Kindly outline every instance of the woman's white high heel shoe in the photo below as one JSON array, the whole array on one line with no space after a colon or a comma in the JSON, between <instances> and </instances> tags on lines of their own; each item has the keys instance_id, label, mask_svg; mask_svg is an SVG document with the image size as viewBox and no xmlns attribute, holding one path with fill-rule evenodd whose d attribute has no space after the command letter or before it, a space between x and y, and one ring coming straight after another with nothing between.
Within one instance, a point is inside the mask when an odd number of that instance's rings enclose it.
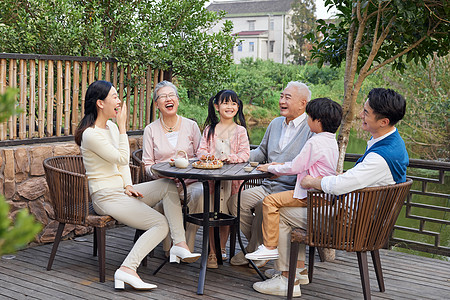
<instances>
[{"instance_id":1,"label":"woman's white high heel shoe","mask_svg":"<svg viewBox=\"0 0 450 300\"><path fill-rule=\"evenodd\" d=\"M157 286L153 284L149 284L144 282L139 278L134 276L119 269L117 269L114 275L115 287L115 289L124 289L125 287L125 283L129 284L130 285L135 289L140 290L148 290L156 288Z\"/></svg>"},{"instance_id":2,"label":"woman's white high heel shoe","mask_svg":"<svg viewBox=\"0 0 450 300\"><path fill-rule=\"evenodd\" d=\"M182 247L178 246L172 246L170 250L170 263L175 262L179 263L181 258L185 262L190 263L195 262L199 257L200 259L201 254L197 253L192 253L188 250Z\"/></svg>"}]
</instances>

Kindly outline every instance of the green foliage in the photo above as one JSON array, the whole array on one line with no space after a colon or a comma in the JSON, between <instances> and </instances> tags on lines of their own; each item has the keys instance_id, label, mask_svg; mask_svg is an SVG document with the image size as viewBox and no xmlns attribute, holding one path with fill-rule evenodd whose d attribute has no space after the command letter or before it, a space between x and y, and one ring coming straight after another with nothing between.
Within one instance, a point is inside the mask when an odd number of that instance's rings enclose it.
<instances>
[{"instance_id":1,"label":"green foliage","mask_svg":"<svg viewBox=\"0 0 450 300\"><path fill-rule=\"evenodd\" d=\"M11 220L8 218L9 206L6 202L3 196L0 195L0 255L13 253L24 247L41 231L42 227L41 223L36 223L33 215L30 215L26 209L20 210L15 217L15 222L13 225Z\"/></svg>"},{"instance_id":2,"label":"green foliage","mask_svg":"<svg viewBox=\"0 0 450 300\"><path fill-rule=\"evenodd\" d=\"M20 108L16 108L16 96L18 92L18 89L11 88L7 88L5 93L4 94L0 94L0 122L4 122L5 121L12 115L17 114L21 112Z\"/></svg>"},{"instance_id":3,"label":"green foliage","mask_svg":"<svg viewBox=\"0 0 450 300\"><path fill-rule=\"evenodd\" d=\"M233 23L225 21L219 33L209 33L211 28L223 17L224 13L209 12L205 7L206 0L182 0L178 1L166 0L155 1L123 0L95 1L83 0L6 0L0 2L0 52L31 53L62 55L112 57L118 58L121 62L146 68L149 64L154 68L167 70L171 67L174 76L180 75L186 80L185 86L192 90L210 89L228 78L228 70L232 62L230 50L234 44L236 38L231 35Z\"/></svg>"},{"instance_id":4,"label":"green foliage","mask_svg":"<svg viewBox=\"0 0 450 300\"><path fill-rule=\"evenodd\" d=\"M407 64L407 68L402 74L398 71L393 71L388 74L388 81L393 82L400 93L404 95L407 100L407 113L399 126L403 129L402 134L408 141L414 154L418 155L423 159L443 159L447 161L450 159L450 127L449 123L450 117L450 55L440 58L436 56L429 60L425 67L421 65L417 65L411 62Z\"/></svg>"},{"instance_id":5,"label":"green foliage","mask_svg":"<svg viewBox=\"0 0 450 300\"><path fill-rule=\"evenodd\" d=\"M289 46L289 53L288 57L291 56L295 64L303 64L309 62L311 54L310 53L311 45L306 38L307 34L315 31L315 23L316 19L314 14L315 10L315 1L311 0L295 0L292 4L293 14L291 20L291 31L286 34L288 38L293 44Z\"/></svg>"},{"instance_id":6,"label":"green foliage","mask_svg":"<svg viewBox=\"0 0 450 300\"><path fill-rule=\"evenodd\" d=\"M423 0L419 1L413 0L374 1L338 0L326 0L324 4L334 6L338 12L337 16L339 19L335 22L327 23L323 20L318 20L317 29L324 37L321 42L316 43L312 51L313 57L317 58L319 66L328 61L333 66L338 66L347 58L347 41L357 39L358 30L364 28L362 32L361 48L357 56L357 69L360 70L373 50L375 50L374 62L380 63L399 55L393 62L392 66L399 71L405 71L406 63L412 61L426 65L427 57L435 53L439 56L445 56L450 48L450 24L449 19L450 7L446 1ZM381 43L378 48L372 48L374 38ZM377 12L380 7L380 25L377 28ZM359 3L361 8L361 15L355 14ZM315 44L316 40L313 35L308 36ZM385 40L381 40L384 31L386 33ZM406 55L401 55L404 51L408 51ZM355 26L355 30L351 30L351 26Z\"/></svg>"},{"instance_id":7,"label":"green foliage","mask_svg":"<svg viewBox=\"0 0 450 300\"><path fill-rule=\"evenodd\" d=\"M41 231L42 225L34 221L34 216L30 215L26 209L23 209L16 214L14 226L8 217L9 211L9 206L2 195L0 195L0 255L5 254L13 253L17 250L25 246L33 239L35 235ZM0 95L0 122L4 121L11 115L18 112L15 108L15 98L17 94L17 89L7 89L5 94Z\"/></svg>"}]
</instances>

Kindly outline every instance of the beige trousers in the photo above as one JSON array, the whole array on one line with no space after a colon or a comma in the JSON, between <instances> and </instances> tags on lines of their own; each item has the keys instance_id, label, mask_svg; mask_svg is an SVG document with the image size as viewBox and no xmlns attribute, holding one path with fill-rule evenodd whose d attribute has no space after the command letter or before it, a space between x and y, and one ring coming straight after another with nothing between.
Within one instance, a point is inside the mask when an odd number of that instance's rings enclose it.
<instances>
[{"instance_id":1,"label":"beige trousers","mask_svg":"<svg viewBox=\"0 0 450 300\"><path fill-rule=\"evenodd\" d=\"M185 233L183 225L182 211L177 188L174 182L169 179L159 179L135 185L133 185L134 189L143 194L142 198L131 197L125 194L123 188L112 189L103 189L96 192L91 195L93 206L96 212L101 215L109 215L125 225L146 231L140 236L121 265L136 270L143 258L163 240L167 235L170 228L170 234L174 244L185 241ZM159 203L161 201L165 216L152 208Z\"/></svg>"},{"instance_id":2,"label":"beige trousers","mask_svg":"<svg viewBox=\"0 0 450 300\"><path fill-rule=\"evenodd\" d=\"M280 209L279 235L278 248L279 255L279 259L275 261L275 269L282 271L288 271L289 269L290 247L291 243L290 238L292 228L297 227L301 228L306 229L307 223L307 207L284 207ZM300 244L299 247L298 260L305 261L305 256L306 244Z\"/></svg>"},{"instance_id":3,"label":"beige trousers","mask_svg":"<svg viewBox=\"0 0 450 300\"><path fill-rule=\"evenodd\" d=\"M271 194L264 198L263 203L263 220L262 225L263 241L265 246L274 247L278 247L279 234L280 208L285 207L306 207L307 205L306 198L302 199L294 198L294 190L290 190L282 192L279 193Z\"/></svg>"}]
</instances>

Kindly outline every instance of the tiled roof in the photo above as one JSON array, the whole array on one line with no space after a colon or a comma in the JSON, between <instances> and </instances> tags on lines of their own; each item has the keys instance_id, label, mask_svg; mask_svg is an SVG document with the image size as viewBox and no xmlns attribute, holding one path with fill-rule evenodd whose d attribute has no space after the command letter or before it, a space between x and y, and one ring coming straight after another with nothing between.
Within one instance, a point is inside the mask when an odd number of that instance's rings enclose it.
<instances>
[{"instance_id":1,"label":"tiled roof","mask_svg":"<svg viewBox=\"0 0 450 300\"><path fill-rule=\"evenodd\" d=\"M259 35L265 33L267 33L267 30L260 30L258 31L242 31L234 34L232 35L244 36Z\"/></svg>"},{"instance_id":2,"label":"tiled roof","mask_svg":"<svg viewBox=\"0 0 450 300\"><path fill-rule=\"evenodd\" d=\"M259 14L282 13L287 13L291 9L291 5L294 0L258 0L254 1L248 0L235 0L237 1L223 2L212 2L207 8L208 10L213 11L226 11L228 15L251 14L259 15Z\"/></svg>"}]
</instances>

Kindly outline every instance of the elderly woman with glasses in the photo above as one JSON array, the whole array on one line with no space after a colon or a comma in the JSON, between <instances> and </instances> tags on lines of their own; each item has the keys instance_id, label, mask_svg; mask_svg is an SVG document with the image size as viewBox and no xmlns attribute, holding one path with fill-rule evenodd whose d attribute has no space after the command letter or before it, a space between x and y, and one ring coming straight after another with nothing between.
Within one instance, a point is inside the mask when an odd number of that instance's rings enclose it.
<instances>
[{"instance_id":1,"label":"elderly woman with glasses","mask_svg":"<svg viewBox=\"0 0 450 300\"><path fill-rule=\"evenodd\" d=\"M154 103L159 111L159 118L145 127L143 139L143 154L142 159L145 164L146 172L152 179L157 179L156 175L152 174L151 167L154 163L166 162L173 158L182 150L186 152L189 159L194 158L200 143L201 135L200 130L196 122L178 115L179 98L176 86L170 82L166 81L162 81L155 86L153 94ZM187 195L188 205L190 213L199 212L202 206L203 198L203 190L201 182L185 181L187 185ZM186 241L192 252L193 250L198 226L193 224L188 223L186 229ZM180 182L177 182L180 198L184 200L184 193ZM170 247L166 238L163 248L166 252Z\"/></svg>"}]
</instances>

